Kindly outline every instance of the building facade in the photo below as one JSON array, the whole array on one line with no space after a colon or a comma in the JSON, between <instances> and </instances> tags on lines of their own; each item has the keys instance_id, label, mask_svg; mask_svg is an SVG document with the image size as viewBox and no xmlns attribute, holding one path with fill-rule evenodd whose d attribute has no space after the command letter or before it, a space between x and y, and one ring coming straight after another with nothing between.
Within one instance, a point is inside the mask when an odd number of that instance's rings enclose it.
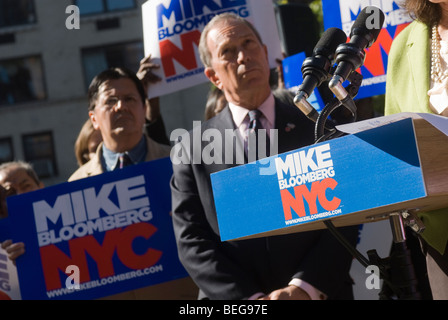
<instances>
[{"instance_id":1,"label":"building facade","mask_svg":"<svg viewBox=\"0 0 448 320\"><path fill-rule=\"evenodd\" d=\"M141 5L146 1L140 0L0 0L0 162L15 160L31 162L46 186L64 182L77 167L74 151L74 144L80 129L88 117L87 104L87 89L91 80L96 74L110 66L122 66L137 71L144 52ZM176 128L192 129L193 121L203 120L204 109L209 85L205 84L165 96L161 97L161 110L168 136ZM79 9L79 20L75 19L77 13L71 9Z\"/></svg>"}]
</instances>

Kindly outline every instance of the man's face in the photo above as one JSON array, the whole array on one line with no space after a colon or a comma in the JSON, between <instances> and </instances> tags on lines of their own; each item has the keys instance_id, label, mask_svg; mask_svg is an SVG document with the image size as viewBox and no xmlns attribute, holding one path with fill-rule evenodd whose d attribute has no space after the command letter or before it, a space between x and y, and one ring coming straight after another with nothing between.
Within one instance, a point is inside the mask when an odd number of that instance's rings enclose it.
<instances>
[{"instance_id":1,"label":"man's face","mask_svg":"<svg viewBox=\"0 0 448 320\"><path fill-rule=\"evenodd\" d=\"M267 95L269 91L269 77L270 71L266 46L261 43L251 29L246 25L240 22L228 21L222 21L212 28L209 33L207 39L207 44L211 54L211 68L206 68L206 75L217 87L224 91L229 101L239 104L244 103L246 99L256 95Z\"/></svg>"},{"instance_id":2,"label":"man's face","mask_svg":"<svg viewBox=\"0 0 448 320\"><path fill-rule=\"evenodd\" d=\"M105 144L108 148L113 149L118 141L135 140L139 141L143 133L143 128L145 121L146 106L142 101L138 91L133 81L127 78L120 78L122 79L109 80L103 83L99 89L97 101L94 110L90 111L89 115L95 129L100 130ZM136 137L134 139L129 137Z\"/></svg>"},{"instance_id":3,"label":"man's face","mask_svg":"<svg viewBox=\"0 0 448 320\"><path fill-rule=\"evenodd\" d=\"M24 169L17 167L11 167L8 169L0 172L0 184L5 188L7 192L7 196L14 194L20 194L29 192L37 190L43 187L43 183L38 183L31 177L28 174Z\"/></svg>"}]
</instances>

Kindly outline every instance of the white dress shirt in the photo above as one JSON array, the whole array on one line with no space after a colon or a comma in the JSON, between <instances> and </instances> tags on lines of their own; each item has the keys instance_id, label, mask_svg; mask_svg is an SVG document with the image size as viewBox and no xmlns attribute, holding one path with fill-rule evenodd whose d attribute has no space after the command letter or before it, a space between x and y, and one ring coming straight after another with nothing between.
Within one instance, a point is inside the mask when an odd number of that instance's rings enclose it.
<instances>
[{"instance_id":1,"label":"white dress shirt","mask_svg":"<svg viewBox=\"0 0 448 320\"><path fill-rule=\"evenodd\" d=\"M232 116L233 120L235 124L238 129L238 133L239 137L243 143L245 149L247 152L248 136L249 118L248 114L250 110L243 107L238 106L229 102L229 106ZM271 93L258 109L262 114L260 121L269 138L270 136L270 130L274 129L275 119L275 100L273 94Z\"/></svg>"},{"instance_id":2,"label":"white dress shirt","mask_svg":"<svg viewBox=\"0 0 448 320\"><path fill-rule=\"evenodd\" d=\"M238 130L239 137L244 144L244 149L247 150L247 146L249 119L248 112L249 114L249 109L233 104L229 102L229 106L233 120ZM258 109L263 115L260 119L263 129L266 129L267 134L270 138L270 130L274 129L275 121L275 100L272 92L267 99L262 103ZM287 285L293 285L302 289L309 295L312 300L322 300L326 299L326 295L301 279L293 279ZM248 299L252 300L257 299L265 295L265 293L256 293Z\"/></svg>"}]
</instances>

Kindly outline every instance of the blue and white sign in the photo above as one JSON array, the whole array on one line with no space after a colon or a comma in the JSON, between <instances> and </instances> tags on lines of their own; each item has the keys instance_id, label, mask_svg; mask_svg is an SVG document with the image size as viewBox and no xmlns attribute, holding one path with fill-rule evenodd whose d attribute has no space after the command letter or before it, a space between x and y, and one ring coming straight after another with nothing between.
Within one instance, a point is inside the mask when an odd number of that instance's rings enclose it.
<instances>
[{"instance_id":1,"label":"blue and white sign","mask_svg":"<svg viewBox=\"0 0 448 320\"><path fill-rule=\"evenodd\" d=\"M400 1L394 0L322 0L323 13L324 17L324 28L336 27L342 29L349 37L352 25L363 8L370 6L375 6L381 9L385 15L385 21L383 25L383 29L380 33L376 41L370 48L366 49L366 58L362 67L358 71L363 75L363 81L356 98L357 99L384 94L386 78L388 56L393 39L411 22L411 19L404 9L399 7Z\"/></svg>"},{"instance_id":2,"label":"blue and white sign","mask_svg":"<svg viewBox=\"0 0 448 320\"><path fill-rule=\"evenodd\" d=\"M231 12L251 22L259 32L263 41L268 48L270 64L272 68L276 67L276 59L282 58L280 38L277 29L277 24L275 18L274 5L272 0L215 0L211 1L197 0L188 1L182 0L153 0L145 2L142 7L145 52L145 56L151 55L156 63L160 64L161 70L158 74L163 81L151 85L151 89L148 93L149 97L157 97L191 87L208 81L204 74L204 68L199 57L198 47L201 33L205 26L215 15L227 12Z\"/></svg>"},{"instance_id":3,"label":"blue and white sign","mask_svg":"<svg viewBox=\"0 0 448 320\"><path fill-rule=\"evenodd\" d=\"M72 182L52 186L36 191L8 198L8 204L10 231L13 242L25 242L26 253L16 260L22 299L93 299L186 277L188 276L178 258L171 217L171 196L169 183L172 173L172 166L169 157Z\"/></svg>"},{"instance_id":4,"label":"blue and white sign","mask_svg":"<svg viewBox=\"0 0 448 320\"><path fill-rule=\"evenodd\" d=\"M426 192L416 144L412 119L408 118L380 127L360 132L285 153L252 163L215 173L211 175L215 203L217 211L221 238L223 241L237 239L283 229L324 219L338 217L362 211L403 202L426 196Z\"/></svg>"}]
</instances>

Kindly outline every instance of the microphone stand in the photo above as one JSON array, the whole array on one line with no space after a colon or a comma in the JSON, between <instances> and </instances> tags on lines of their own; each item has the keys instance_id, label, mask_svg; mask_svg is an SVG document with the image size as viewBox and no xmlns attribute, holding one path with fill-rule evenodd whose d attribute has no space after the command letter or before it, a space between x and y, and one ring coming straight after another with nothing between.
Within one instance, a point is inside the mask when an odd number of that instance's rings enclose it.
<instances>
[{"instance_id":1,"label":"microphone stand","mask_svg":"<svg viewBox=\"0 0 448 320\"><path fill-rule=\"evenodd\" d=\"M420 300L421 296L417 287L418 282L415 273L414 267L412 263L409 249L407 249L403 218L400 213L391 213L389 219L393 235L393 251L389 258L380 258L375 249L367 251L368 259L363 256L356 248L351 245L337 229L330 220L323 221L326 227L349 252L366 268L371 265L376 265L379 270L381 279L386 283L399 300ZM392 300L391 296L383 292L379 295L381 300Z\"/></svg>"},{"instance_id":2,"label":"microphone stand","mask_svg":"<svg viewBox=\"0 0 448 320\"><path fill-rule=\"evenodd\" d=\"M356 106L353 101L353 99L357 94L361 85L363 78L361 74L355 71L351 73L347 80L351 83L344 89L341 84L337 89L339 92L343 91L344 99L340 99L337 97L333 97L333 99L327 103L319 115L316 122L315 127L315 143L338 137L343 135L343 133L339 131L334 127L326 133L325 132L325 128L329 126L325 124L333 111L342 106L346 107L352 114L351 122L355 122L357 119L357 113ZM334 87L332 90L336 90Z\"/></svg>"},{"instance_id":3,"label":"microphone stand","mask_svg":"<svg viewBox=\"0 0 448 320\"><path fill-rule=\"evenodd\" d=\"M376 265L380 271L380 275L383 280L395 294L398 299L407 300L420 300L421 296L417 288L417 280L411 259L410 252L406 244L406 238L404 230L404 220L416 231L420 232L425 228L420 220L416 216L406 211L402 213L390 213L389 218L393 236L393 249L390 257L381 259L375 250L368 250L368 259L363 256L356 248L351 245L332 223L330 219L323 222L327 228L350 253L366 268L370 265ZM328 126L326 122L333 111L343 105L352 112L352 117L351 122L355 122L357 116L352 98L356 96L362 81L362 76L357 72L352 72L348 79L350 83L345 89L347 94L341 102L337 97L328 102L318 117L315 126L315 143L325 141L345 135L337 129L334 125ZM380 300L387 300L392 298L382 292L380 295ZM344 89L341 84L337 89L341 93Z\"/></svg>"},{"instance_id":4,"label":"microphone stand","mask_svg":"<svg viewBox=\"0 0 448 320\"><path fill-rule=\"evenodd\" d=\"M396 293L398 298L404 300L420 300L421 296L418 290L418 283L410 253L406 243L406 237L404 229L405 225L403 214L407 214L406 210L404 213L396 212L389 214L389 219L393 236L393 249L389 261L381 260L375 250L370 250L368 254L372 262L376 261L381 263L383 261L383 265L389 273L389 276L395 287L399 289ZM384 295L382 300L385 300Z\"/></svg>"}]
</instances>

